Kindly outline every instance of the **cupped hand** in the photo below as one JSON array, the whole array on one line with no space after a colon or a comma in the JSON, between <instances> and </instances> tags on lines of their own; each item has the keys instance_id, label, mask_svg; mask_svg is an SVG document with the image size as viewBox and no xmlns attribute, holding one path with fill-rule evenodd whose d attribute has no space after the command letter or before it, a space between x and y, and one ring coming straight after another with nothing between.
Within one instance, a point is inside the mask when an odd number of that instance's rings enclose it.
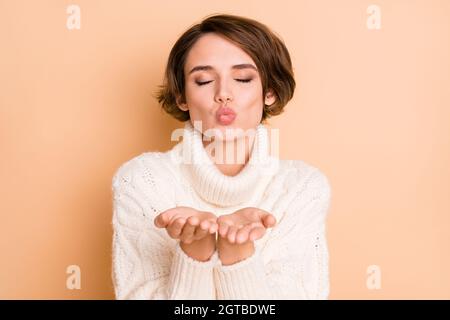
<instances>
[{"instance_id":1,"label":"cupped hand","mask_svg":"<svg viewBox=\"0 0 450 320\"><path fill-rule=\"evenodd\" d=\"M242 244L250 241L251 242L262 238L265 233L266 229L275 226L276 222L276 218L269 212L253 207L248 207L239 210L231 214L220 216L217 220L219 237L232 244Z\"/></svg>"},{"instance_id":2,"label":"cupped hand","mask_svg":"<svg viewBox=\"0 0 450 320\"><path fill-rule=\"evenodd\" d=\"M159 228L165 228L169 236L174 239L179 239L182 243L189 244L213 234L218 231L218 225L216 221L217 217L213 213L205 211L199 211L193 208L180 206L166 210L155 217L154 222L155 226Z\"/></svg>"}]
</instances>

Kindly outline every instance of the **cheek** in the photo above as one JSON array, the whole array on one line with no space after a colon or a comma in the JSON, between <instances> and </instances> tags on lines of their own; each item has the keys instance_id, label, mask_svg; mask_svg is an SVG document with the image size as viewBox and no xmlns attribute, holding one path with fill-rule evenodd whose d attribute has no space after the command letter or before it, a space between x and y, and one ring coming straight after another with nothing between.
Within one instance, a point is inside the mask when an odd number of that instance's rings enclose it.
<instances>
[{"instance_id":1,"label":"cheek","mask_svg":"<svg viewBox=\"0 0 450 320\"><path fill-rule=\"evenodd\" d=\"M259 124L262 117L263 111L263 106L262 89L261 85L250 86L245 88L239 88L239 94L235 96L237 99L236 103L241 111L241 125L246 128L252 128Z\"/></svg>"},{"instance_id":2,"label":"cheek","mask_svg":"<svg viewBox=\"0 0 450 320\"><path fill-rule=\"evenodd\" d=\"M185 90L186 97L186 101L190 111L192 115L193 112L197 113L205 103L204 100L205 100L203 96L198 92L200 91L193 88L186 87L186 92Z\"/></svg>"},{"instance_id":3,"label":"cheek","mask_svg":"<svg viewBox=\"0 0 450 320\"><path fill-rule=\"evenodd\" d=\"M191 105L200 105L205 104L212 99L213 93L208 87L210 87L211 86L199 87L198 85L194 84L192 85L186 86L185 90L187 103Z\"/></svg>"},{"instance_id":4,"label":"cheek","mask_svg":"<svg viewBox=\"0 0 450 320\"><path fill-rule=\"evenodd\" d=\"M199 87L196 85L191 86L187 86L185 89L186 95L186 101L189 107L190 116L192 120L201 120L207 122L210 117L211 107L211 101L213 101L213 95L209 92L208 88Z\"/></svg>"},{"instance_id":5,"label":"cheek","mask_svg":"<svg viewBox=\"0 0 450 320\"><path fill-rule=\"evenodd\" d=\"M238 94L236 97L242 105L247 107L250 108L262 108L263 104L262 93L262 89L260 85L251 85L247 87L240 87L238 90Z\"/></svg>"}]
</instances>

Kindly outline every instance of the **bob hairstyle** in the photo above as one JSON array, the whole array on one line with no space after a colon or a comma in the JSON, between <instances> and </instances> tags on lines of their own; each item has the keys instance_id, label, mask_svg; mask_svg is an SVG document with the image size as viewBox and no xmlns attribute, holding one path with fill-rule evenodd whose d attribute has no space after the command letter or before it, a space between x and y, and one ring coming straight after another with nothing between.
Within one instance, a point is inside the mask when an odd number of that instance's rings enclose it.
<instances>
[{"instance_id":1,"label":"bob hairstyle","mask_svg":"<svg viewBox=\"0 0 450 320\"><path fill-rule=\"evenodd\" d=\"M284 107L292 97L295 89L295 83L290 55L283 41L277 36L265 25L257 21L247 18L233 15L221 14L208 17L198 24L194 25L184 32L174 45L169 55L163 83L158 92L156 98L164 110L178 120L185 121L190 120L189 111L183 111L178 107L177 102L185 102L185 79L184 70L186 59L190 49L201 36L207 33L214 33L222 36L240 48L250 56L256 64L262 82L263 94L263 99L267 92L272 91L276 99L272 105L264 105L261 122L270 117L282 113Z\"/></svg>"}]
</instances>

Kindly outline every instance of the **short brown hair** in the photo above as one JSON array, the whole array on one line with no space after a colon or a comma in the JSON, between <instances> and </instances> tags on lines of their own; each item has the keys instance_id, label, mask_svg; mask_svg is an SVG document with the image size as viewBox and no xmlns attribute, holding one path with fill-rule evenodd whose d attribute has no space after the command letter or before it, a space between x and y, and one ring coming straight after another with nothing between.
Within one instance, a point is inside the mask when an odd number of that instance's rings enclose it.
<instances>
[{"instance_id":1,"label":"short brown hair","mask_svg":"<svg viewBox=\"0 0 450 320\"><path fill-rule=\"evenodd\" d=\"M247 18L233 15L221 14L208 17L200 23L194 25L184 32L174 45L169 55L165 73L164 82L157 93L156 97L162 108L168 113L180 121L186 121L190 119L189 112L179 109L177 103L177 96L185 101L185 80L184 69L187 56L190 49L201 36L207 33L215 33L224 37L239 47L249 55L256 64L262 80L263 98L270 88L276 97L276 101L271 105L264 105L262 120L282 113L284 107L292 97L295 89L295 83L290 56L288 51L282 40L265 25L257 21Z\"/></svg>"}]
</instances>

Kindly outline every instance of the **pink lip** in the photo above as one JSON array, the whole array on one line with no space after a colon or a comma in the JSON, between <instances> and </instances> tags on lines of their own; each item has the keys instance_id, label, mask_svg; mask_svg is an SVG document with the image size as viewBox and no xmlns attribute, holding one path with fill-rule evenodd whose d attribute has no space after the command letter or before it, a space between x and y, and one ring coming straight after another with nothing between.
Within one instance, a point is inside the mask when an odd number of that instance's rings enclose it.
<instances>
[{"instance_id":1,"label":"pink lip","mask_svg":"<svg viewBox=\"0 0 450 320\"><path fill-rule=\"evenodd\" d=\"M228 125L232 123L236 117L236 114L231 108L227 107L220 107L216 113L216 117L218 122L222 125Z\"/></svg>"}]
</instances>

